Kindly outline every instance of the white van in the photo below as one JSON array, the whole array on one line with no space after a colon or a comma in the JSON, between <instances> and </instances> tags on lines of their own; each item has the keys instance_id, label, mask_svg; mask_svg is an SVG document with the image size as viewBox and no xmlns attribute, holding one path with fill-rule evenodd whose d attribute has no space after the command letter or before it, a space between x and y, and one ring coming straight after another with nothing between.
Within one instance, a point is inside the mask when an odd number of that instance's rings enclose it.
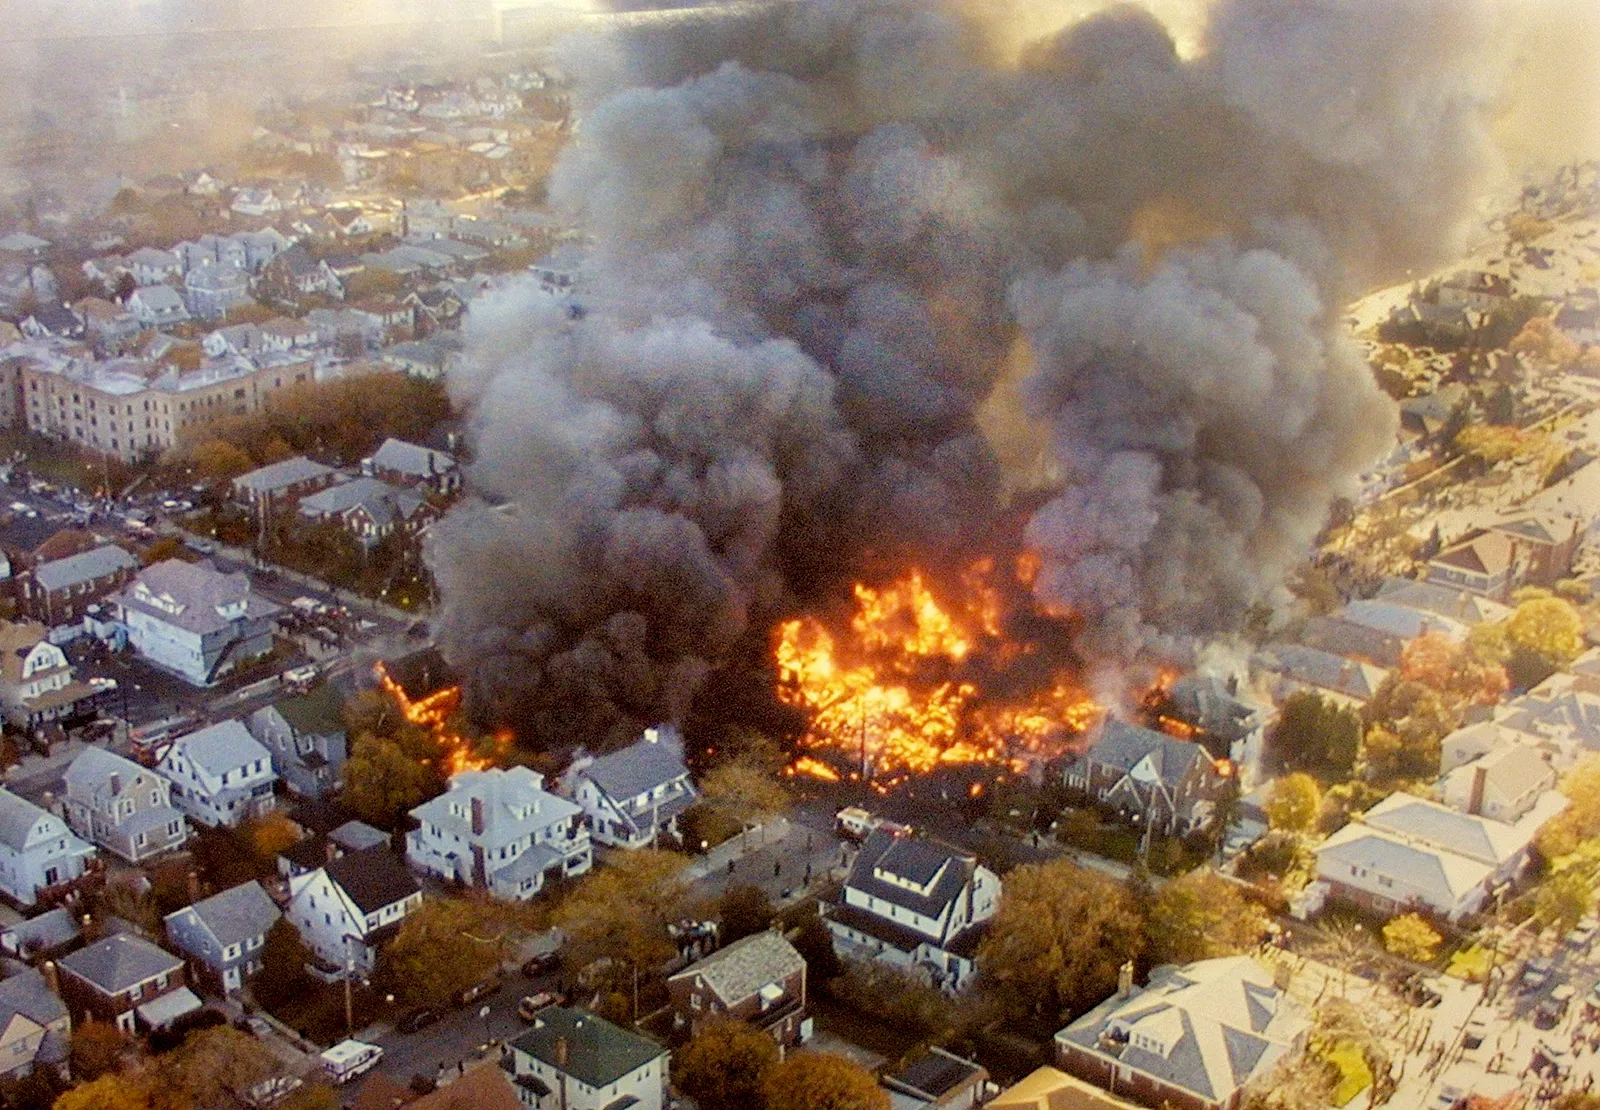
<instances>
[{"instance_id":1,"label":"white van","mask_svg":"<svg viewBox=\"0 0 1600 1110\"><path fill-rule=\"evenodd\" d=\"M322 1052L319 1057L320 1065L333 1083L342 1085L376 1067L384 1053L383 1047L353 1039L347 1039Z\"/></svg>"}]
</instances>

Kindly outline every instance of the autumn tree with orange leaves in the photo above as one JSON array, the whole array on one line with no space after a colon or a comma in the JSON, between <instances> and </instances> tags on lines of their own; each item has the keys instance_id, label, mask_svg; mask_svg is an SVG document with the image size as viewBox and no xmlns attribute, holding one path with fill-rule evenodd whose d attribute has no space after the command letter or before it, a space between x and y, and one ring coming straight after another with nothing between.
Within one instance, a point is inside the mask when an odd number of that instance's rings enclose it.
<instances>
[{"instance_id":1,"label":"autumn tree with orange leaves","mask_svg":"<svg viewBox=\"0 0 1600 1110\"><path fill-rule=\"evenodd\" d=\"M1470 705L1488 706L1496 704L1509 688L1509 680L1504 667L1471 642L1457 642L1441 631L1429 630L1408 643L1403 649L1400 664L1400 674L1403 680L1418 682L1438 692L1447 702L1463 707Z\"/></svg>"}]
</instances>

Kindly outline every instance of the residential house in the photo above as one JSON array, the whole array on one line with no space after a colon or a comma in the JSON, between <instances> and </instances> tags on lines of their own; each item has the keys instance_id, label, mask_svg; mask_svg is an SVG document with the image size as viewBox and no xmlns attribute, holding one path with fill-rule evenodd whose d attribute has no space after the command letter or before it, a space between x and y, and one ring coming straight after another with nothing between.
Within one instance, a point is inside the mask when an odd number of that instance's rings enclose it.
<instances>
[{"instance_id":1,"label":"residential house","mask_svg":"<svg viewBox=\"0 0 1600 1110\"><path fill-rule=\"evenodd\" d=\"M125 303L126 310L143 326L149 328L161 328L185 322L190 319L190 314L178 292L168 285L151 285L139 288L130 293Z\"/></svg>"},{"instance_id":2,"label":"residential house","mask_svg":"<svg viewBox=\"0 0 1600 1110\"><path fill-rule=\"evenodd\" d=\"M1290 643L1274 643L1262 648L1252 659L1252 667L1268 676L1267 684L1275 698L1281 699L1295 692L1311 690L1345 707L1359 708L1372 698L1390 672L1368 663L1345 658L1329 652Z\"/></svg>"},{"instance_id":3,"label":"residential house","mask_svg":"<svg viewBox=\"0 0 1600 1110\"><path fill-rule=\"evenodd\" d=\"M131 645L145 658L196 685L208 686L241 663L271 652L273 620L282 608L252 593L249 576L244 573L222 573L205 562L193 564L172 558L143 569L131 584L112 598Z\"/></svg>"},{"instance_id":4,"label":"residential house","mask_svg":"<svg viewBox=\"0 0 1600 1110\"><path fill-rule=\"evenodd\" d=\"M677 818L695 803L698 795L683 759L681 737L672 725L660 725L645 730L641 738L629 747L596 758L583 755L573 761L563 781L563 790L583 808L595 839L603 845L632 849L652 845L660 835L677 836Z\"/></svg>"},{"instance_id":5,"label":"residential house","mask_svg":"<svg viewBox=\"0 0 1600 1110\"><path fill-rule=\"evenodd\" d=\"M1533 840L1540 827L1564 808L1567 800L1554 792L1544 794L1530 811L1511 824L1463 812L1401 792L1390 796L1316 846L1318 883L1327 897L1349 902L1385 917L1417 907L1440 914L1457 923L1481 910L1500 889L1516 881L1528 865Z\"/></svg>"},{"instance_id":6,"label":"residential house","mask_svg":"<svg viewBox=\"0 0 1600 1110\"><path fill-rule=\"evenodd\" d=\"M289 879L290 898L285 913L311 951L313 959L308 969L327 981L338 981L349 975L368 978L375 968L378 948L397 933L402 920L422 903L421 887L396 855L381 847L341 855L313 871Z\"/></svg>"},{"instance_id":7,"label":"residential house","mask_svg":"<svg viewBox=\"0 0 1600 1110\"><path fill-rule=\"evenodd\" d=\"M84 319L66 305L57 303L40 304L20 320L19 329L22 335L29 339L59 338L64 339L81 339L87 333Z\"/></svg>"},{"instance_id":8,"label":"residential house","mask_svg":"<svg viewBox=\"0 0 1600 1110\"><path fill-rule=\"evenodd\" d=\"M1156 967L1144 988L1135 988L1125 979L1117 993L1055 1034L1057 1066L1120 1097L1163 1110L1234 1110L1245 1086L1284 1060L1291 1060L1305 1050L1310 1018L1274 980L1273 973L1246 955Z\"/></svg>"},{"instance_id":9,"label":"residential house","mask_svg":"<svg viewBox=\"0 0 1600 1110\"><path fill-rule=\"evenodd\" d=\"M394 485L421 488L440 496L449 496L461 487L461 473L459 465L453 456L445 452L414 444L391 437L385 440L374 454L362 462L362 473Z\"/></svg>"},{"instance_id":10,"label":"residential house","mask_svg":"<svg viewBox=\"0 0 1600 1110\"><path fill-rule=\"evenodd\" d=\"M17 729L31 731L51 722L76 716L89 708L102 691L100 687L77 680L63 650L48 640L48 631L43 624L31 621L0 622L0 702L7 722Z\"/></svg>"},{"instance_id":11,"label":"residential house","mask_svg":"<svg viewBox=\"0 0 1600 1110\"><path fill-rule=\"evenodd\" d=\"M1496 821L1514 823L1532 810L1544 795L1555 788L1558 776L1554 767L1535 750L1523 744L1507 744L1450 770L1438 781L1439 795L1445 804L1463 813L1482 815Z\"/></svg>"},{"instance_id":12,"label":"residential house","mask_svg":"<svg viewBox=\"0 0 1600 1110\"><path fill-rule=\"evenodd\" d=\"M1458 642L1465 636L1465 627L1448 618L1375 599L1352 602L1331 615L1312 617L1305 623L1300 639L1306 646L1346 658L1386 668L1397 667L1407 642L1427 633L1436 633Z\"/></svg>"},{"instance_id":13,"label":"residential house","mask_svg":"<svg viewBox=\"0 0 1600 1110\"><path fill-rule=\"evenodd\" d=\"M1064 785L1118 810L1153 835L1185 835L1211 825L1217 804L1230 788L1231 768L1221 766L1201 745L1114 719L1106 719L1099 735L1085 752L1065 765Z\"/></svg>"},{"instance_id":14,"label":"residential house","mask_svg":"<svg viewBox=\"0 0 1600 1110\"><path fill-rule=\"evenodd\" d=\"M302 247L293 246L276 256L265 268L265 274L271 286L285 293L303 295L323 294L338 299L343 297L343 286L326 262L314 259Z\"/></svg>"},{"instance_id":15,"label":"residential house","mask_svg":"<svg viewBox=\"0 0 1600 1110\"><path fill-rule=\"evenodd\" d=\"M987 1071L983 1066L933 1045L897 1068L880 1072L878 1083L890 1093L890 1110L972 1110L985 1104L992 1089Z\"/></svg>"},{"instance_id":16,"label":"residential house","mask_svg":"<svg viewBox=\"0 0 1600 1110\"><path fill-rule=\"evenodd\" d=\"M1472 592L1442 586L1436 583L1390 577L1380 588L1377 599L1391 604L1440 616L1467 627L1500 622L1513 612L1509 607Z\"/></svg>"},{"instance_id":17,"label":"residential house","mask_svg":"<svg viewBox=\"0 0 1600 1110\"><path fill-rule=\"evenodd\" d=\"M872 832L856 854L838 899L824 908L824 919L836 942L848 953L879 960L925 976L935 985L952 992L964 988L974 974L976 950L988 921L997 910L1001 891L1000 879L970 853L932 840L903 836L881 829Z\"/></svg>"},{"instance_id":18,"label":"residential house","mask_svg":"<svg viewBox=\"0 0 1600 1110\"><path fill-rule=\"evenodd\" d=\"M188 838L188 826L182 814L170 805L170 783L159 774L103 749L91 747L80 753L66 769L64 807L68 823L77 834L135 864L182 845Z\"/></svg>"},{"instance_id":19,"label":"residential house","mask_svg":"<svg viewBox=\"0 0 1600 1110\"><path fill-rule=\"evenodd\" d=\"M1050 1066L1044 1066L1036 1069L1017 1083L996 1095L985 1104L986 1110L1131 1110L1133 1105L1104 1090Z\"/></svg>"},{"instance_id":20,"label":"residential house","mask_svg":"<svg viewBox=\"0 0 1600 1110\"><path fill-rule=\"evenodd\" d=\"M123 261L126 271L131 274L139 286L153 286L167 281L181 279L183 271L182 260L174 252L150 248L140 248L127 256Z\"/></svg>"},{"instance_id":21,"label":"residential house","mask_svg":"<svg viewBox=\"0 0 1600 1110\"><path fill-rule=\"evenodd\" d=\"M293 241L271 226L259 230L240 232L231 238L243 245L246 256L245 268L253 274L261 272L270 262L293 245Z\"/></svg>"},{"instance_id":22,"label":"residential house","mask_svg":"<svg viewBox=\"0 0 1600 1110\"><path fill-rule=\"evenodd\" d=\"M1557 582L1570 576L1574 557L1588 521L1579 519L1579 515L1549 511L1536 513L1492 525L1489 532L1503 535L1510 541L1513 561L1518 568L1518 584L1553 588Z\"/></svg>"},{"instance_id":23,"label":"residential house","mask_svg":"<svg viewBox=\"0 0 1600 1110\"><path fill-rule=\"evenodd\" d=\"M218 993L232 997L261 969L266 932L280 919L279 909L258 882L251 881L221 892L164 917L168 942L187 958L196 982Z\"/></svg>"},{"instance_id":24,"label":"residential house","mask_svg":"<svg viewBox=\"0 0 1600 1110\"><path fill-rule=\"evenodd\" d=\"M74 312L84 321L84 336L101 348L112 351L119 351L123 344L133 339L140 330L139 322L121 306L111 301L96 297L84 297L73 305Z\"/></svg>"},{"instance_id":25,"label":"residential house","mask_svg":"<svg viewBox=\"0 0 1600 1110\"><path fill-rule=\"evenodd\" d=\"M370 298L351 305L351 311L368 321L368 334L375 333L381 337L381 342L388 343L412 338L414 320L412 306L396 298Z\"/></svg>"},{"instance_id":26,"label":"residential house","mask_svg":"<svg viewBox=\"0 0 1600 1110\"><path fill-rule=\"evenodd\" d=\"M331 861L345 855L375 848L388 849L391 845L390 834L352 818L325 832L312 833L279 853L276 862L278 874L286 880L314 871Z\"/></svg>"},{"instance_id":27,"label":"residential house","mask_svg":"<svg viewBox=\"0 0 1600 1110\"><path fill-rule=\"evenodd\" d=\"M323 522L337 522L364 547L370 548L392 532L414 533L437 517L437 512L420 493L390 485L375 478L362 477L329 488L299 500L299 513L306 518Z\"/></svg>"},{"instance_id":28,"label":"residential house","mask_svg":"<svg viewBox=\"0 0 1600 1110\"><path fill-rule=\"evenodd\" d=\"M60 993L75 1021L90 1019L111 1023L124 1034L162 1029L182 1017L203 1007L201 1000L187 987L183 960L135 934L116 932L57 961Z\"/></svg>"},{"instance_id":29,"label":"residential house","mask_svg":"<svg viewBox=\"0 0 1600 1110\"><path fill-rule=\"evenodd\" d=\"M552 1006L540 1012L528 1029L508 1042L501 1053L523 1106L531 1110L665 1110L668 1052L662 1046L583 1010Z\"/></svg>"},{"instance_id":30,"label":"residential house","mask_svg":"<svg viewBox=\"0 0 1600 1110\"><path fill-rule=\"evenodd\" d=\"M1515 559L1515 546L1509 537L1499 532L1484 532L1444 549L1427 563L1426 582L1467 591L1500 602L1506 601L1520 578L1521 570Z\"/></svg>"},{"instance_id":31,"label":"residential house","mask_svg":"<svg viewBox=\"0 0 1600 1110\"><path fill-rule=\"evenodd\" d=\"M289 790L302 797L317 798L336 791L342 786L344 765L347 758L347 736L341 713L341 699L331 684L322 683L304 695L287 697L255 711L249 719L249 728L253 736L270 751L274 768Z\"/></svg>"},{"instance_id":32,"label":"residential house","mask_svg":"<svg viewBox=\"0 0 1600 1110\"><path fill-rule=\"evenodd\" d=\"M549 880L584 874L592 865L592 847L577 804L543 790L543 776L524 767L458 773L451 777L447 792L409 811L420 826L406 835L406 856L413 866L448 880L485 888L495 897L522 900L535 896Z\"/></svg>"},{"instance_id":33,"label":"residential house","mask_svg":"<svg viewBox=\"0 0 1600 1110\"><path fill-rule=\"evenodd\" d=\"M796 1047L810 1038L811 1020L807 1011L806 961L779 931L768 930L738 940L668 977L667 985L676 1023L697 1035L707 1021L723 1018L738 1020L769 1033L782 1049Z\"/></svg>"},{"instance_id":34,"label":"residential house","mask_svg":"<svg viewBox=\"0 0 1600 1110\"><path fill-rule=\"evenodd\" d=\"M1506 303L1512 294L1508 279L1500 275L1483 271L1463 270L1453 275L1440 284L1438 291L1438 303L1444 306L1471 310L1484 313L1492 312Z\"/></svg>"},{"instance_id":35,"label":"residential house","mask_svg":"<svg viewBox=\"0 0 1600 1110\"><path fill-rule=\"evenodd\" d=\"M204 336L201 341L202 349L208 357L217 358L233 355L249 357L257 354L265 349L261 329L253 324L245 323L220 328Z\"/></svg>"},{"instance_id":36,"label":"residential house","mask_svg":"<svg viewBox=\"0 0 1600 1110\"><path fill-rule=\"evenodd\" d=\"M327 488L339 479L338 471L331 467L302 456L296 456L251 471L234 479L232 485L233 498L259 511L270 502L290 502Z\"/></svg>"},{"instance_id":37,"label":"residential house","mask_svg":"<svg viewBox=\"0 0 1600 1110\"><path fill-rule=\"evenodd\" d=\"M59 1080L68 1079L70 1043L70 1016L67 1008L38 969L26 968L0 981L0 1080L16 1080L42 1069L53 1071Z\"/></svg>"},{"instance_id":38,"label":"residential house","mask_svg":"<svg viewBox=\"0 0 1600 1110\"><path fill-rule=\"evenodd\" d=\"M266 349L284 352L310 352L321 345L321 336L317 328L307 321L286 317L275 317L260 326L261 342Z\"/></svg>"},{"instance_id":39,"label":"residential house","mask_svg":"<svg viewBox=\"0 0 1600 1110\"><path fill-rule=\"evenodd\" d=\"M40 563L19 577L19 608L24 615L40 622L53 630L79 625L86 611L132 579L139 566L138 560L122 548L114 545L105 545L76 555Z\"/></svg>"},{"instance_id":40,"label":"residential house","mask_svg":"<svg viewBox=\"0 0 1600 1110\"><path fill-rule=\"evenodd\" d=\"M184 279L184 296L190 315L202 319L216 319L224 316L235 308L252 302L249 289L249 276L243 268L232 263L208 262L189 270Z\"/></svg>"},{"instance_id":41,"label":"residential house","mask_svg":"<svg viewBox=\"0 0 1600 1110\"><path fill-rule=\"evenodd\" d=\"M174 740L157 768L172 784L172 795L177 805L192 821L209 827L234 826L242 821L259 817L275 808L274 784L276 780L270 755L239 720L226 720Z\"/></svg>"},{"instance_id":42,"label":"residential house","mask_svg":"<svg viewBox=\"0 0 1600 1110\"><path fill-rule=\"evenodd\" d=\"M47 911L35 917L23 919L0 931L0 954L33 967L46 960L55 959L69 951L81 946L82 934L77 913L72 909L62 906Z\"/></svg>"},{"instance_id":43,"label":"residential house","mask_svg":"<svg viewBox=\"0 0 1600 1110\"><path fill-rule=\"evenodd\" d=\"M261 187L245 187L235 191L230 204L231 210L242 215L260 218L280 215L284 210L284 204L272 189Z\"/></svg>"},{"instance_id":44,"label":"residential house","mask_svg":"<svg viewBox=\"0 0 1600 1110\"><path fill-rule=\"evenodd\" d=\"M448 345L438 342L437 337L397 343L384 349L379 357L383 363L413 378L428 381L436 381L443 377L458 358L456 352Z\"/></svg>"},{"instance_id":45,"label":"residential house","mask_svg":"<svg viewBox=\"0 0 1600 1110\"><path fill-rule=\"evenodd\" d=\"M61 900L70 894L92 867L96 851L94 847L74 834L62 819L4 788L0 788L0 892L7 900L23 908Z\"/></svg>"},{"instance_id":46,"label":"residential house","mask_svg":"<svg viewBox=\"0 0 1600 1110\"><path fill-rule=\"evenodd\" d=\"M1176 680L1156 708L1157 721L1162 731L1198 743L1216 758L1227 759L1240 771L1258 766L1264 740L1266 715L1262 707L1246 699L1237 678L1194 672Z\"/></svg>"}]
</instances>

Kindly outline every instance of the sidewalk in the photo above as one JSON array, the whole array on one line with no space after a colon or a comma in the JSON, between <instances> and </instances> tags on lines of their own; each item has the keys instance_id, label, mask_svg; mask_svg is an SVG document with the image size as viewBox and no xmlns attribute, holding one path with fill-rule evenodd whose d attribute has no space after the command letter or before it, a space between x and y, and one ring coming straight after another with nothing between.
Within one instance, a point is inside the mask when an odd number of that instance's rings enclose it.
<instances>
[{"instance_id":1,"label":"sidewalk","mask_svg":"<svg viewBox=\"0 0 1600 1110\"><path fill-rule=\"evenodd\" d=\"M781 840L788 835L790 823L788 817L779 817L769 824L758 824L710 849L705 855L699 857L686 868L684 875L689 882L701 881L715 872L725 870L728 864L760 851L772 839Z\"/></svg>"}]
</instances>

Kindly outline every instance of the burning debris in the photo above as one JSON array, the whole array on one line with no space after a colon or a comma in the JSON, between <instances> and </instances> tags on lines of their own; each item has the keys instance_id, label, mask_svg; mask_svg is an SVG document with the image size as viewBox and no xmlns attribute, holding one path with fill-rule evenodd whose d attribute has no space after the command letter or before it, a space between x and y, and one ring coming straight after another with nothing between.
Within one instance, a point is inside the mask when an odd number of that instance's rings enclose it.
<instances>
[{"instance_id":1,"label":"burning debris","mask_svg":"<svg viewBox=\"0 0 1600 1110\"><path fill-rule=\"evenodd\" d=\"M495 764L491 756L475 753L475 744L470 738L453 727L452 721L458 719L462 698L462 687L458 684L444 686L414 700L408 695L405 687L391 675L384 661L380 660L374 664L374 674L381 689L393 698L407 721L428 733L439 749L440 771L446 778L462 772L484 770ZM503 751L513 739L509 730L504 730L493 738L496 747Z\"/></svg>"},{"instance_id":2,"label":"burning debris","mask_svg":"<svg viewBox=\"0 0 1600 1110\"><path fill-rule=\"evenodd\" d=\"M887 787L908 774L926 774L942 764L988 764L1019 773L1062 752L1100 716L1101 709L1077 684L1075 669L1065 665L1042 686L1026 681L1014 697L995 693L1017 685L1005 673L1039 648L1005 636L1003 592L994 584L993 560L984 560L963 575L958 602L941 602L918 569L881 590L858 584L848 633L834 633L814 616L785 621L777 629L775 655L780 675L779 698L806 711L810 724L795 771L837 780L843 766L851 777Z\"/></svg>"},{"instance_id":3,"label":"burning debris","mask_svg":"<svg viewBox=\"0 0 1600 1110\"><path fill-rule=\"evenodd\" d=\"M1001 647L978 613L921 598L912 576L859 604L891 607L919 641L876 645L802 619L778 632L785 698L816 715L811 737L866 737L881 772L1038 745L1086 712L1074 666L1100 675L1177 641L1235 629L1307 548L1331 501L1388 442L1393 412L1339 326L1338 307L1353 293L1443 257L1480 186L1487 5L1475 1L1219 0L1193 58L1146 12L1113 6L1011 53L1007 4L816 0L596 45L574 53L583 126L552 179L552 199L577 214L594 239L573 306L528 285L473 311L470 360L450 385L474 418L477 493L432 531L445 649L471 677L467 698L478 718L514 722L535 742L622 742L648 721L682 719L710 669L766 640L776 613L815 610L881 569L974 561L989 552L1006 490L1036 484L1026 536L1038 604L1069 622L1074 638L1029 697L996 696L972 661Z\"/></svg>"}]
</instances>

